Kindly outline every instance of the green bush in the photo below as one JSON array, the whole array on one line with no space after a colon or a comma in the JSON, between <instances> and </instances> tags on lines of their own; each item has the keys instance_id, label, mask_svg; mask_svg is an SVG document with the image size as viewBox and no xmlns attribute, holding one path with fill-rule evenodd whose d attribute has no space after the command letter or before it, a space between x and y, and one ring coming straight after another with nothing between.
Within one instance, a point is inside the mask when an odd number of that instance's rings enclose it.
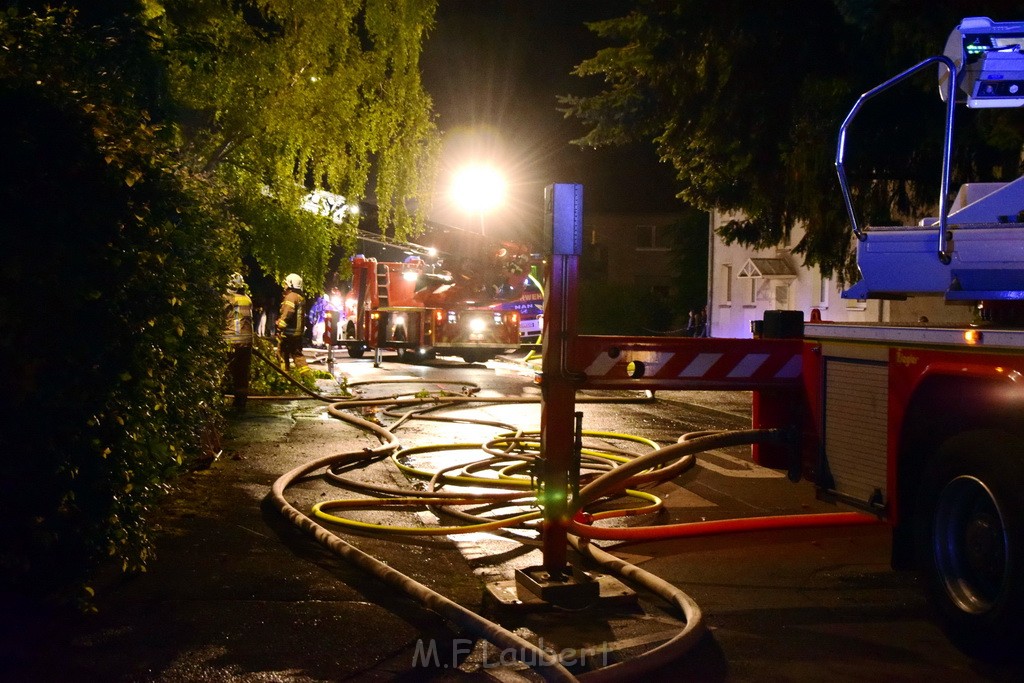
<instances>
[{"instance_id":1,"label":"green bush","mask_svg":"<svg viewBox=\"0 0 1024 683\"><path fill-rule=\"evenodd\" d=\"M21 594L69 599L88 594L88 578L100 562L112 557L127 571L144 568L153 550L146 512L178 473L202 453L216 448L221 409L220 382L226 353L220 336L221 292L237 252L232 225L220 210L216 190L175 163L166 135L127 94L114 93L116 78L103 89L90 83L90 73L114 62L132 64L136 48L130 41L80 42L55 21L28 20L18 23L0 18L0 36L9 56L0 60L0 111L5 111L5 125L0 128L0 203L6 222L0 234L0 283L7 295L0 300L0 348L7 388L0 402L6 423L16 425L5 445L0 494L6 513L0 536L0 581Z\"/></svg>"},{"instance_id":2,"label":"green bush","mask_svg":"<svg viewBox=\"0 0 1024 683\"><path fill-rule=\"evenodd\" d=\"M302 395L304 392L293 384L288 378L281 374L282 367L277 358L275 340L259 337L255 337L254 348L260 355L273 362L274 366L255 355L251 368L250 395L277 396ZM292 373L291 377L311 391L316 391L316 378L332 378L331 374L313 369L309 372L301 373Z\"/></svg>"}]
</instances>

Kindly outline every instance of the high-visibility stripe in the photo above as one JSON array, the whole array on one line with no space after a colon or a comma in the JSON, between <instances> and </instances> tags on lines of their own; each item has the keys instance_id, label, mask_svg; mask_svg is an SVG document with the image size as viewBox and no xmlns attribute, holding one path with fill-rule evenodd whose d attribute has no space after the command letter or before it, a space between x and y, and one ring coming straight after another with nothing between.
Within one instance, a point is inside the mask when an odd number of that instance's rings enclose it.
<instances>
[{"instance_id":1,"label":"high-visibility stripe","mask_svg":"<svg viewBox=\"0 0 1024 683\"><path fill-rule=\"evenodd\" d=\"M759 369L769 357L769 354L760 354L748 354L725 376L729 378L749 378Z\"/></svg>"},{"instance_id":2,"label":"high-visibility stripe","mask_svg":"<svg viewBox=\"0 0 1024 683\"><path fill-rule=\"evenodd\" d=\"M794 379L800 376L802 372L802 359L801 355L797 354L792 356L783 368L780 369L775 375L776 378L785 379Z\"/></svg>"},{"instance_id":3,"label":"high-visibility stripe","mask_svg":"<svg viewBox=\"0 0 1024 683\"><path fill-rule=\"evenodd\" d=\"M612 358L605 352L603 352L586 368L585 373L589 376L602 376L608 373L617 363L617 359Z\"/></svg>"},{"instance_id":4,"label":"high-visibility stripe","mask_svg":"<svg viewBox=\"0 0 1024 683\"><path fill-rule=\"evenodd\" d=\"M683 377L692 378L703 377L710 369L723 355L722 353L702 353L697 355L694 359L683 371L679 373L678 377Z\"/></svg>"},{"instance_id":5,"label":"high-visibility stripe","mask_svg":"<svg viewBox=\"0 0 1024 683\"><path fill-rule=\"evenodd\" d=\"M670 352L644 351L646 352L633 353L630 358L631 361L639 361L644 364L645 374L655 377L676 354Z\"/></svg>"}]
</instances>

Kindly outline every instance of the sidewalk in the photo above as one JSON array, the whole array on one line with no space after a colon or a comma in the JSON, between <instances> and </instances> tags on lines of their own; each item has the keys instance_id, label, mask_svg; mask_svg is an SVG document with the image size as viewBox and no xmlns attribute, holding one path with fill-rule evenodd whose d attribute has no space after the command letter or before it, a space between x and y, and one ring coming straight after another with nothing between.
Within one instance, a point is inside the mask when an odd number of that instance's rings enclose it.
<instances>
[{"instance_id":1,"label":"sidewalk","mask_svg":"<svg viewBox=\"0 0 1024 683\"><path fill-rule=\"evenodd\" d=\"M97 584L97 615L6 614L5 627L13 631L4 646L0 681L286 681L393 680L409 676L416 642L422 638L447 643L455 637L440 617L330 554L291 526L265 500L270 487L280 474L314 458L376 444L374 440L335 420L323 419L323 403L306 400L283 402L251 401L249 410L229 425L222 457L208 469L187 475L151 518L156 531L157 556L145 574L127 578L114 568ZM457 549L444 541L402 544L360 537L359 546L468 607L479 606L484 591Z\"/></svg>"}]
</instances>

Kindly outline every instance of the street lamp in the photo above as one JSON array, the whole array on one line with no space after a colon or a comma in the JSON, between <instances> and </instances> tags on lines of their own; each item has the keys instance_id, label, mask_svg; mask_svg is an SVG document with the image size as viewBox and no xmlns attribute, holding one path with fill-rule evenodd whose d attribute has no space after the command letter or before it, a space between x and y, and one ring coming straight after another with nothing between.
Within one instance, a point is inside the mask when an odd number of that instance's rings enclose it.
<instances>
[{"instance_id":1,"label":"street lamp","mask_svg":"<svg viewBox=\"0 0 1024 683\"><path fill-rule=\"evenodd\" d=\"M450 199L467 213L475 214L479 217L481 234L483 234L483 216L501 206L505 199L507 186L503 175L495 167L485 164L471 164L461 168L454 173L450 190Z\"/></svg>"}]
</instances>

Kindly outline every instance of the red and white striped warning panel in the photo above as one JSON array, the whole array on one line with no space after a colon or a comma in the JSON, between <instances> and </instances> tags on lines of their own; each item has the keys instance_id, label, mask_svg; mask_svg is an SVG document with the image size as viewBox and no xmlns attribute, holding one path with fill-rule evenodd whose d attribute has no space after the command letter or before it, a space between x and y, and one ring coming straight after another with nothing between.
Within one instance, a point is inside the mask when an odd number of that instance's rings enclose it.
<instances>
[{"instance_id":1,"label":"red and white striped warning panel","mask_svg":"<svg viewBox=\"0 0 1024 683\"><path fill-rule=\"evenodd\" d=\"M572 370L587 376L583 388L688 389L750 390L762 388L796 387L799 383L802 369L802 341L798 339L641 338L628 337L580 336L570 341L569 362Z\"/></svg>"}]
</instances>

